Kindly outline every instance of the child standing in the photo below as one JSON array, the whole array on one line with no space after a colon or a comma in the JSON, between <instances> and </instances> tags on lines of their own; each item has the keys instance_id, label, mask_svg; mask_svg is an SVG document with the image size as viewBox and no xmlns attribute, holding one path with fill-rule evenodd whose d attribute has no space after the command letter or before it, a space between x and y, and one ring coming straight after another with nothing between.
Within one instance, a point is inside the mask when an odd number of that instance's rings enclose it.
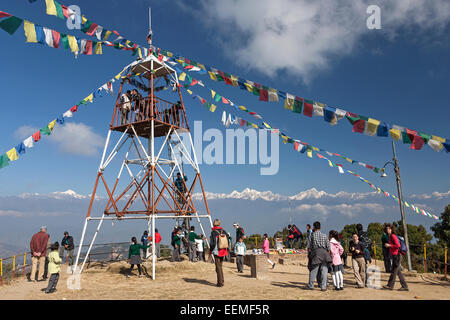
<instances>
[{"instance_id":1,"label":"child standing","mask_svg":"<svg viewBox=\"0 0 450 320\"><path fill-rule=\"evenodd\" d=\"M48 285L45 291L46 294L52 293L56 291L56 287L59 279L59 273L61 268L60 265L62 260L59 255L59 244L60 243L56 242L50 246L51 251L48 256L49 263L48 264L48 273L50 274L50 278L48 284Z\"/></svg>"},{"instance_id":2,"label":"child standing","mask_svg":"<svg viewBox=\"0 0 450 320\"><path fill-rule=\"evenodd\" d=\"M332 229L329 233L330 245L330 249L332 261L332 275L333 283L335 287L335 290L343 290L343 273L342 275L343 267L341 257L344 251L343 247L338 240L339 236L338 232Z\"/></svg>"},{"instance_id":3,"label":"child standing","mask_svg":"<svg viewBox=\"0 0 450 320\"><path fill-rule=\"evenodd\" d=\"M263 245L263 249L264 255L265 253L267 257L267 261L272 265L272 270L275 266L275 263L270 260L270 246L267 233L266 235L265 233L264 236Z\"/></svg>"},{"instance_id":4,"label":"child standing","mask_svg":"<svg viewBox=\"0 0 450 320\"><path fill-rule=\"evenodd\" d=\"M243 273L244 257L246 254L246 246L244 242L242 237L240 237L236 243L234 248L234 252L236 256L236 259L237 269L239 273Z\"/></svg>"},{"instance_id":5,"label":"child standing","mask_svg":"<svg viewBox=\"0 0 450 320\"><path fill-rule=\"evenodd\" d=\"M150 246L138 244L136 238L137 237L132 237L132 243L129 248L129 262L131 266L129 270L129 275L127 275L127 278L129 278L134 267L134 265L137 265L138 270L139 274L139 278L141 278L141 262L142 264L141 257L141 249L145 250Z\"/></svg>"}]
</instances>

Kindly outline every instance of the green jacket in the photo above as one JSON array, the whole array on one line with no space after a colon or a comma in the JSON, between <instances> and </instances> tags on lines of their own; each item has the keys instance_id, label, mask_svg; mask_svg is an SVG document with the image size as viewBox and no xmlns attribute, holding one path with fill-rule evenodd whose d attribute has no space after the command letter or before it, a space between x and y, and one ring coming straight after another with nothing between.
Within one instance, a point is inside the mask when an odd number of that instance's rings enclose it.
<instances>
[{"instance_id":1,"label":"green jacket","mask_svg":"<svg viewBox=\"0 0 450 320\"><path fill-rule=\"evenodd\" d=\"M174 235L173 238L174 245L178 245L176 246L180 247L181 236L180 238L178 235Z\"/></svg>"},{"instance_id":2,"label":"green jacket","mask_svg":"<svg viewBox=\"0 0 450 320\"><path fill-rule=\"evenodd\" d=\"M197 235L194 231L190 231L188 235L188 238L190 242L195 242L195 239L202 239L201 237Z\"/></svg>"},{"instance_id":3,"label":"green jacket","mask_svg":"<svg viewBox=\"0 0 450 320\"><path fill-rule=\"evenodd\" d=\"M60 265L62 260L59 256L59 254L57 250L53 250L55 251L51 251L48 256L49 263L48 264L48 273L50 274L54 274L59 273L61 269Z\"/></svg>"},{"instance_id":4,"label":"green jacket","mask_svg":"<svg viewBox=\"0 0 450 320\"><path fill-rule=\"evenodd\" d=\"M383 233L383 236L382 234L381 241L384 249L384 245L387 243L389 243L389 236L387 234Z\"/></svg>"},{"instance_id":5,"label":"green jacket","mask_svg":"<svg viewBox=\"0 0 450 320\"><path fill-rule=\"evenodd\" d=\"M140 255L141 248L142 249L146 249L150 246L145 246L141 244L132 244L131 246L130 244L128 258L131 258L131 256L136 255Z\"/></svg>"}]
</instances>

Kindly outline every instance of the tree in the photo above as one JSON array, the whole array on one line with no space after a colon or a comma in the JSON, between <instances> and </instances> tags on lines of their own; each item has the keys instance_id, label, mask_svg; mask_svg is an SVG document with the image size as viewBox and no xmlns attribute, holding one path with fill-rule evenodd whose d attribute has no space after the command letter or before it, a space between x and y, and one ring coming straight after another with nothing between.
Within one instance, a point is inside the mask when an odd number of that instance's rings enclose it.
<instances>
[{"instance_id":1,"label":"tree","mask_svg":"<svg viewBox=\"0 0 450 320\"><path fill-rule=\"evenodd\" d=\"M341 230L342 235L342 239L345 241L347 241L352 238L352 234L356 232L357 232L356 224L352 224L350 225L345 225L342 231Z\"/></svg>"},{"instance_id":2,"label":"tree","mask_svg":"<svg viewBox=\"0 0 450 320\"><path fill-rule=\"evenodd\" d=\"M423 248L424 244L430 245L430 241L432 240L433 236L427 232L426 228L422 225L419 226L407 224L408 230L408 236L410 251L415 254L419 255L423 255ZM398 221L397 224L398 225L397 232L400 235L404 235L402 221Z\"/></svg>"},{"instance_id":3,"label":"tree","mask_svg":"<svg viewBox=\"0 0 450 320\"><path fill-rule=\"evenodd\" d=\"M438 240L441 245L446 245L448 248L450 245L450 204L448 205L447 205L444 211L441 215L441 221L436 223L435 225L431 227L431 229L434 233L434 237L438 239Z\"/></svg>"}]
</instances>

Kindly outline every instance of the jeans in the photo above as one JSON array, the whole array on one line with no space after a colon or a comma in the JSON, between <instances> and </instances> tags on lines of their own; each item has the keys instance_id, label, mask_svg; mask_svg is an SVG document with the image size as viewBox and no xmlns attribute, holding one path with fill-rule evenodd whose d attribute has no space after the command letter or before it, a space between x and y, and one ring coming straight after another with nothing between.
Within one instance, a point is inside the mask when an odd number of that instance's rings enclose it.
<instances>
[{"instance_id":1,"label":"jeans","mask_svg":"<svg viewBox=\"0 0 450 320\"><path fill-rule=\"evenodd\" d=\"M244 271L243 270L244 260L244 256L242 255L236 255L236 263L238 272Z\"/></svg>"},{"instance_id":2,"label":"jeans","mask_svg":"<svg viewBox=\"0 0 450 320\"><path fill-rule=\"evenodd\" d=\"M323 265L317 265L313 266L311 272L310 270L308 287L312 289L314 288L314 282L318 274L320 268L320 279L318 279L318 283L322 290L326 290L327 283L328 269L327 265L325 264L321 264Z\"/></svg>"},{"instance_id":3,"label":"jeans","mask_svg":"<svg viewBox=\"0 0 450 320\"><path fill-rule=\"evenodd\" d=\"M53 273L55 274L51 274L50 277L47 288L46 288L45 292L48 293L51 291L55 290L59 279L59 273Z\"/></svg>"},{"instance_id":4,"label":"jeans","mask_svg":"<svg viewBox=\"0 0 450 320\"><path fill-rule=\"evenodd\" d=\"M395 255L391 258L393 258L392 272L389 279L388 284L389 287L394 288L395 282L397 275L398 275L401 285L404 288L408 288L408 286L403 275L401 271L401 265L402 257L399 253L399 255Z\"/></svg>"},{"instance_id":5,"label":"jeans","mask_svg":"<svg viewBox=\"0 0 450 320\"><path fill-rule=\"evenodd\" d=\"M393 261L392 256L390 253L390 252L389 248L383 247L383 256L384 260L385 272L390 273L392 272L392 263Z\"/></svg>"}]
</instances>

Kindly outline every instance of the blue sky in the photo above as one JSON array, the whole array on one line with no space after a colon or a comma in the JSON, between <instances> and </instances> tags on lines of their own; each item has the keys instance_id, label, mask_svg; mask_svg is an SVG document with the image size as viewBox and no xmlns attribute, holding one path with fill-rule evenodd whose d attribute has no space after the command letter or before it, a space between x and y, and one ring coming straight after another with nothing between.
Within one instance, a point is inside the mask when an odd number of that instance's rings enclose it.
<instances>
[{"instance_id":1,"label":"blue sky","mask_svg":"<svg viewBox=\"0 0 450 320\"><path fill-rule=\"evenodd\" d=\"M257 50L258 24L246 25L232 7L228 11L215 2L145 1L73 1L61 3L79 5L86 17L107 28L117 30L126 38L144 45L147 29L147 6L151 3L153 13L152 20L155 45L225 71L272 87L377 119L443 137L450 137L448 122L450 115L448 86L450 79L448 16L436 18L436 25L419 19L413 23L421 8L418 4L410 15L413 22L398 17L399 11L382 10L383 30L365 30L365 11L347 30L324 38L325 45L316 40L300 42L298 38L281 38L277 46L266 43L263 51L249 58L248 53ZM135 58L129 53L104 47L102 56L81 56L77 59L67 50L51 48L37 44L27 44L21 27L13 36L0 32L2 47L0 51L1 71L0 85L3 105L0 147L5 152L20 142L17 129L23 126L42 127L104 83ZM280 144L280 170L276 176L259 176L259 166L201 166L205 188L211 192L229 192L247 187L290 195L313 187L333 193L343 190L350 192L369 192L368 186L350 175L341 175L322 160L297 154L290 145ZM390 138L371 137L352 132L345 118L336 126L331 126L322 119L300 116L283 109L283 103L261 103L252 95L223 84L209 81L207 77L195 75L226 97L259 113L270 123L295 138L379 167L392 158ZM82 194L91 193L102 149L92 155L71 154L60 150L60 144L45 137L18 160L0 171L0 194L17 195L25 192L47 193L72 189ZM408 146L397 142L405 199L411 194L445 192L450 189L449 154L435 152L426 145L421 151L409 150ZM80 109L70 121L90 127L88 137L106 137L115 99L105 96ZM62 32L68 31L63 20L45 14L44 0L32 4L22 1L1 1L1 10ZM203 120L203 127L223 128L220 121L223 105L214 113L208 113L195 101L185 97L189 121ZM390 192L396 191L393 173L383 179L366 169L348 164L345 168L355 171ZM249 22L263 19L259 8L246 12ZM327 20L330 29L338 28L339 16ZM77 36L85 38L82 32L71 32ZM301 9L296 6L299 16L305 13ZM297 55L304 50L309 56ZM56 128L53 135L59 135Z\"/></svg>"}]
</instances>

